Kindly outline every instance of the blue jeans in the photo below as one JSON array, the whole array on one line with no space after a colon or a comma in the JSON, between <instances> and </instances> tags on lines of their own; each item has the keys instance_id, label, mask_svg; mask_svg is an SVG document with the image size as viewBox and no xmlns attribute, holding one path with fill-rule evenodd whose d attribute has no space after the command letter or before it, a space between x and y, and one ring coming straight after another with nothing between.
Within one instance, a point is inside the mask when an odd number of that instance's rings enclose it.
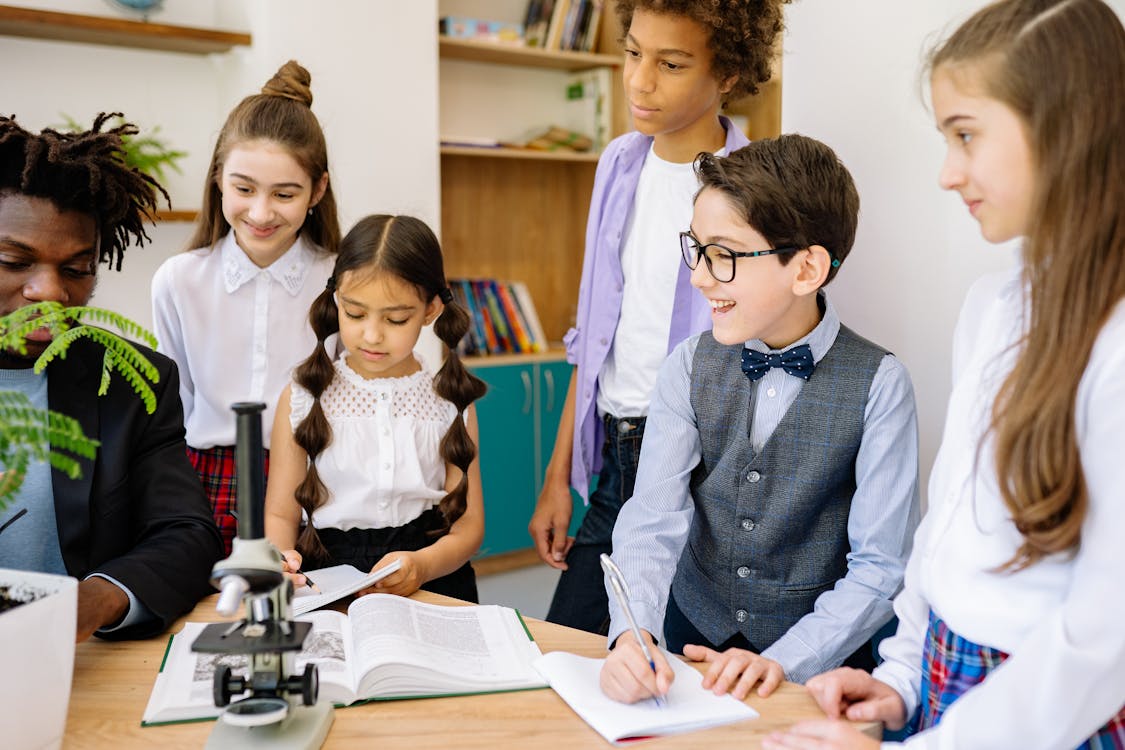
<instances>
[{"instance_id":1,"label":"blue jeans","mask_svg":"<svg viewBox=\"0 0 1125 750\"><path fill-rule=\"evenodd\" d=\"M617 418L607 415L602 418L606 436L602 451L603 462L596 486L589 499L589 506L566 560L569 569L562 572L546 619L551 622L603 635L608 632L609 622L607 594L599 558L601 553L612 553L612 531L621 508L633 493L645 423L644 418Z\"/></svg>"}]
</instances>

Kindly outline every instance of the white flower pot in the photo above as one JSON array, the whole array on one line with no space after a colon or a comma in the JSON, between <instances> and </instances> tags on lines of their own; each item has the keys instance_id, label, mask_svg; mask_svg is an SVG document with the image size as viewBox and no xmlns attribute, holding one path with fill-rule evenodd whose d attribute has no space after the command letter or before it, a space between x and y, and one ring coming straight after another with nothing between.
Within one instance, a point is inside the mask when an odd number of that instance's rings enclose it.
<instances>
[{"instance_id":1,"label":"white flower pot","mask_svg":"<svg viewBox=\"0 0 1125 750\"><path fill-rule=\"evenodd\" d=\"M77 601L77 580L70 577L6 569L0 569L0 586L25 586L42 594L40 598L0 614L0 663L4 669L4 676L0 681L0 715L12 718L4 722L0 744L12 750L24 750L60 747L65 729L74 663Z\"/></svg>"}]
</instances>

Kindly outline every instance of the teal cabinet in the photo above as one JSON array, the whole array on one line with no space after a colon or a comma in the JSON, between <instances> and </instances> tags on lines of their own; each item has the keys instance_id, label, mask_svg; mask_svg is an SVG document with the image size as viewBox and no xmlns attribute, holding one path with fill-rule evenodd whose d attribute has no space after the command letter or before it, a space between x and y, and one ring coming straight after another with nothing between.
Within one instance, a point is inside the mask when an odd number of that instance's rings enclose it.
<instances>
[{"instance_id":1,"label":"teal cabinet","mask_svg":"<svg viewBox=\"0 0 1125 750\"><path fill-rule=\"evenodd\" d=\"M481 448L480 458L485 514L485 535L479 555L489 556L532 547L527 528L542 486L543 475L553 450L560 416L564 405L572 367L562 359L524 361L506 357L494 364L486 360L474 360L470 365L473 372L489 385L488 394L476 404ZM584 508L582 501L573 493L576 504L576 517ZM581 516L572 523L572 534Z\"/></svg>"}]
</instances>

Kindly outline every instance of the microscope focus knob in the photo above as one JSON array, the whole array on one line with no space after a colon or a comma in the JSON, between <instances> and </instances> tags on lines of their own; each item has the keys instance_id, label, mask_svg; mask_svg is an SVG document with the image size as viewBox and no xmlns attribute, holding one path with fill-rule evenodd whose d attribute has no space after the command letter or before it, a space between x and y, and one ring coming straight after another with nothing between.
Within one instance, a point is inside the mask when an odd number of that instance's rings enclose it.
<instances>
[{"instance_id":1,"label":"microscope focus knob","mask_svg":"<svg viewBox=\"0 0 1125 750\"><path fill-rule=\"evenodd\" d=\"M233 677L230 665L223 665L215 671L213 685L213 698L216 706L222 708L230 704L232 696L240 694L246 690L247 686L245 677Z\"/></svg>"}]
</instances>

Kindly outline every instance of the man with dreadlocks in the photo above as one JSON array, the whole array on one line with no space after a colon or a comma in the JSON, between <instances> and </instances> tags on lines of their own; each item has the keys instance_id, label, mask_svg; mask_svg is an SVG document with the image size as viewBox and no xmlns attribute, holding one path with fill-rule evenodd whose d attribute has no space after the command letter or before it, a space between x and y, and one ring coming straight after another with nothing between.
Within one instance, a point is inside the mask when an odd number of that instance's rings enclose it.
<instances>
[{"instance_id":1,"label":"man with dreadlocks","mask_svg":"<svg viewBox=\"0 0 1125 750\"><path fill-rule=\"evenodd\" d=\"M22 391L34 405L75 417L86 435L101 441L94 461L83 460L81 478L71 479L43 462L30 467L9 514L26 508L27 514L0 536L0 566L71 575L79 578L77 641L94 634L113 639L144 637L160 632L209 592L209 571L223 550L199 481L187 458L177 372L172 360L138 346L157 368L156 409L151 415L118 374L105 396L98 396L104 350L97 344L81 338L37 376L31 366L52 337L45 327L28 336L27 353L0 350L0 389ZM154 180L124 165L120 136L137 132L130 124L103 131L108 115L100 115L86 133L62 133L47 129L36 135L20 127L13 118L0 117L0 316L35 302L56 301L66 306L86 305L93 292L100 262L120 270L125 247L148 240L143 225L163 190Z\"/></svg>"}]
</instances>

